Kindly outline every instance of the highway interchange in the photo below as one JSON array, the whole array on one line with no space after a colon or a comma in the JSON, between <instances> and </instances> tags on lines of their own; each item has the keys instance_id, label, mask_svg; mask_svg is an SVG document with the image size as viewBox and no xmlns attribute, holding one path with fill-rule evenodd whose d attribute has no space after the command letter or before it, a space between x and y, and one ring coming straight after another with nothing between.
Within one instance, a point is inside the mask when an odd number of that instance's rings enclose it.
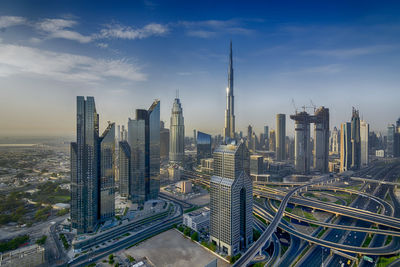
<instances>
[{"instance_id":1,"label":"highway interchange","mask_svg":"<svg viewBox=\"0 0 400 267\"><path fill-rule=\"evenodd\" d=\"M400 204L395 194L395 188L400 176L400 166L397 161L390 163L379 163L358 173L356 177L368 177L365 181L355 180L348 177L332 176L326 175L307 183L295 184L254 185L253 195L263 201L254 201L254 214L256 214L254 226L263 233L260 237L236 262L233 266L249 266L256 262L262 262L269 266L288 266L305 267L330 266L348 266L357 263L361 266L375 266L379 256L390 255L397 255L400 251ZM68 266L85 266L89 264L171 228L175 224L182 222L183 210L191 208L190 204L160 193L161 198L174 202L176 209L175 213L151 224L127 237L97 249L93 249L88 253L82 254L68 262ZM299 216L287 209L288 205L299 208L314 211L324 212L329 215L325 221L319 221ZM195 182L208 186L210 177L194 172L185 172L185 176ZM281 246L278 236L277 228L282 232L290 236L290 243L285 253L281 251ZM320 194L337 199L335 203L318 200L307 196L307 192ZM314 228L312 233L305 233L299 230L295 222L305 225L313 224ZM55 249L62 252L57 260L65 265L65 254L54 236ZM353 195L351 204L347 206L345 201L336 196L336 193ZM362 256L368 256L374 263L365 260ZM386 183L371 182L369 180L380 180ZM358 190L351 186L356 184L361 186ZM264 219L268 224L264 224L258 218ZM369 244L365 245L366 238L370 239ZM55 226L51 226L50 232L54 231Z\"/></svg>"}]
</instances>

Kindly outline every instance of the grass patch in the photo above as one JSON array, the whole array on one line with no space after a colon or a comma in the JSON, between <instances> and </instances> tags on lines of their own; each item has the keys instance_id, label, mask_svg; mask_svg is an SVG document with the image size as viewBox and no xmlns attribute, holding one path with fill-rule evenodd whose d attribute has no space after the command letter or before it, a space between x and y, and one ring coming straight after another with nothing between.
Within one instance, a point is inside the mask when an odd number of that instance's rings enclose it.
<instances>
[{"instance_id":1,"label":"grass patch","mask_svg":"<svg viewBox=\"0 0 400 267\"><path fill-rule=\"evenodd\" d=\"M328 230L326 229L322 229L324 230L320 231L316 237L319 238L323 236L323 234Z\"/></svg>"},{"instance_id":2,"label":"grass patch","mask_svg":"<svg viewBox=\"0 0 400 267\"><path fill-rule=\"evenodd\" d=\"M188 213L198 209L202 207L199 206L194 206L194 207L186 209L184 212L184 213Z\"/></svg>"},{"instance_id":3,"label":"grass patch","mask_svg":"<svg viewBox=\"0 0 400 267\"><path fill-rule=\"evenodd\" d=\"M377 263L377 267L383 267L387 266L394 261L400 258L400 255L396 255L398 256L394 256L389 258L383 257L379 257L379 259Z\"/></svg>"},{"instance_id":4,"label":"grass patch","mask_svg":"<svg viewBox=\"0 0 400 267\"><path fill-rule=\"evenodd\" d=\"M392 240L392 236L389 236L386 238L385 245L388 245Z\"/></svg>"},{"instance_id":5,"label":"grass patch","mask_svg":"<svg viewBox=\"0 0 400 267\"><path fill-rule=\"evenodd\" d=\"M372 236L367 235L367 236L362 246L363 247L368 247L372 239Z\"/></svg>"}]
</instances>

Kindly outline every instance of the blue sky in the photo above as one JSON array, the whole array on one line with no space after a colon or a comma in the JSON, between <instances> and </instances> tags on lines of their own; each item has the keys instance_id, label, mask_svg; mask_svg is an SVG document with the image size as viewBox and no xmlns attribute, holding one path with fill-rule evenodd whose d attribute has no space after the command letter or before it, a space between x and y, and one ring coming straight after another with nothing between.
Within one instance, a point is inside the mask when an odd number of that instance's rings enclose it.
<instances>
[{"instance_id":1,"label":"blue sky","mask_svg":"<svg viewBox=\"0 0 400 267\"><path fill-rule=\"evenodd\" d=\"M310 99L318 106L323 105L330 109L332 127L350 119L352 106L359 108L361 116L370 123L372 130L383 131L388 123L393 123L400 115L400 74L400 3L383 1L255 1L251 3L224 1L0 1L0 113L0 135L25 134L73 135L75 128L75 95L94 95L103 129L108 120L121 124L133 117L135 108L147 108L155 98L161 99L161 118L169 124L170 111L177 88L182 101L187 135L191 135L193 128L214 134L221 133L224 122L225 96L229 41L233 41L234 58L236 121L237 128L244 131L250 123L259 134L265 124L275 129L275 113L294 114L293 98L297 107L310 106ZM293 123L287 116L287 135L293 134Z\"/></svg>"}]
</instances>

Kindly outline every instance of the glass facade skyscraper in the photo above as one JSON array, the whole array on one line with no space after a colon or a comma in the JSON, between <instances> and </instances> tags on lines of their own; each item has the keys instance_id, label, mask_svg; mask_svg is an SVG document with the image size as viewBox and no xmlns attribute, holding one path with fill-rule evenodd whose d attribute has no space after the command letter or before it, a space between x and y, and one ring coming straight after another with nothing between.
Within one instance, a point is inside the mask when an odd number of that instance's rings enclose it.
<instances>
[{"instance_id":1,"label":"glass facade skyscraper","mask_svg":"<svg viewBox=\"0 0 400 267\"><path fill-rule=\"evenodd\" d=\"M347 122L341 124L341 128L340 132L341 136L340 141L340 171L343 172L351 169L352 158L352 154L351 133L351 123Z\"/></svg>"},{"instance_id":2,"label":"glass facade skyscraper","mask_svg":"<svg viewBox=\"0 0 400 267\"><path fill-rule=\"evenodd\" d=\"M99 132L99 117L96 111L94 98L88 96L86 100L83 96L77 96L77 141L71 144L71 223L73 228L77 229L78 233L94 232L98 222L99 202L99 150L98 146Z\"/></svg>"},{"instance_id":3,"label":"glass facade skyscraper","mask_svg":"<svg viewBox=\"0 0 400 267\"><path fill-rule=\"evenodd\" d=\"M110 123L100 138L100 209L99 213L101 222L111 218L115 217L115 194L114 177L115 169L114 171L115 145L115 123Z\"/></svg>"},{"instance_id":4,"label":"glass facade skyscraper","mask_svg":"<svg viewBox=\"0 0 400 267\"><path fill-rule=\"evenodd\" d=\"M207 158L211 158L212 156L212 152L211 148L212 144L212 139L211 135L198 131L197 132L197 136L196 140L197 148L197 164L200 164L201 159Z\"/></svg>"},{"instance_id":5,"label":"glass facade skyscraper","mask_svg":"<svg viewBox=\"0 0 400 267\"><path fill-rule=\"evenodd\" d=\"M129 197L130 199L130 188L131 158L131 150L129 145L127 141L123 141L119 142L119 187L120 195L123 197Z\"/></svg>"},{"instance_id":6,"label":"glass facade skyscraper","mask_svg":"<svg viewBox=\"0 0 400 267\"><path fill-rule=\"evenodd\" d=\"M352 158L351 169L356 170L360 169L361 165L361 148L360 127L360 122L359 111L354 108L353 108L352 112L351 127L351 140Z\"/></svg>"},{"instance_id":7,"label":"glass facade skyscraper","mask_svg":"<svg viewBox=\"0 0 400 267\"><path fill-rule=\"evenodd\" d=\"M144 110L140 109L136 110L136 120L129 119L128 124L128 141L131 152L130 193L130 197L133 202L142 204L146 200L158 198L160 183L159 179L160 177L160 102L156 99L148 110Z\"/></svg>"}]
</instances>

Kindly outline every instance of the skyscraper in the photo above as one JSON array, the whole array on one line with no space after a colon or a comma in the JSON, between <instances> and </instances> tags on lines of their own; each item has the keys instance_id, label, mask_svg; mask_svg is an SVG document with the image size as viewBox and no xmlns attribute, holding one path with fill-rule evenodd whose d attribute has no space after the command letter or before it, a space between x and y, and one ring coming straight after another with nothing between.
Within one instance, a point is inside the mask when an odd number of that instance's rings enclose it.
<instances>
[{"instance_id":1,"label":"skyscraper","mask_svg":"<svg viewBox=\"0 0 400 267\"><path fill-rule=\"evenodd\" d=\"M394 157L400 157L400 118L399 118L396 123L396 127L394 137L393 147L394 153L393 151Z\"/></svg>"},{"instance_id":2,"label":"skyscraper","mask_svg":"<svg viewBox=\"0 0 400 267\"><path fill-rule=\"evenodd\" d=\"M147 200L158 198L159 187L160 167L160 102L156 99L148 110L136 109L136 120L129 119L128 124L128 141L131 151L130 194L132 202L138 203L142 203Z\"/></svg>"},{"instance_id":3,"label":"skyscraper","mask_svg":"<svg viewBox=\"0 0 400 267\"><path fill-rule=\"evenodd\" d=\"M360 130L361 150L361 166L367 166L369 162L368 158L369 152L369 124L365 121L361 120L360 123Z\"/></svg>"},{"instance_id":4,"label":"skyscraper","mask_svg":"<svg viewBox=\"0 0 400 267\"><path fill-rule=\"evenodd\" d=\"M303 111L290 116L291 119L295 120L295 168L296 172L307 174L310 170L311 158L311 151L310 132L310 128L311 116L307 112Z\"/></svg>"},{"instance_id":5,"label":"skyscraper","mask_svg":"<svg viewBox=\"0 0 400 267\"><path fill-rule=\"evenodd\" d=\"M339 154L340 148L340 132L337 128L336 125L331 133L330 140L330 151L334 154Z\"/></svg>"},{"instance_id":6,"label":"skyscraper","mask_svg":"<svg viewBox=\"0 0 400 267\"><path fill-rule=\"evenodd\" d=\"M386 149L386 153L387 157L393 157L394 155L394 150L395 132L395 127L393 124L389 124L387 128L387 138Z\"/></svg>"},{"instance_id":7,"label":"skyscraper","mask_svg":"<svg viewBox=\"0 0 400 267\"><path fill-rule=\"evenodd\" d=\"M185 135L184 128L184 120L182 107L178 96L174 101L172 109L170 125L170 147L169 158L170 162L178 164L183 166L184 162L184 139Z\"/></svg>"},{"instance_id":8,"label":"skyscraper","mask_svg":"<svg viewBox=\"0 0 400 267\"><path fill-rule=\"evenodd\" d=\"M351 135L352 155L352 162L351 167L354 171L360 169L361 163L361 150L360 129L360 122L359 111L354 108L353 108L352 112L351 127Z\"/></svg>"},{"instance_id":9,"label":"skyscraper","mask_svg":"<svg viewBox=\"0 0 400 267\"><path fill-rule=\"evenodd\" d=\"M274 151L275 153L276 149L276 137L275 130L270 130L269 145L269 149L270 151Z\"/></svg>"},{"instance_id":10,"label":"skyscraper","mask_svg":"<svg viewBox=\"0 0 400 267\"><path fill-rule=\"evenodd\" d=\"M110 123L100 138L100 204L100 208L99 213L101 221L105 221L115 216L115 195L114 178L115 170L114 172L115 160L115 123Z\"/></svg>"},{"instance_id":11,"label":"skyscraper","mask_svg":"<svg viewBox=\"0 0 400 267\"><path fill-rule=\"evenodd\" d=\"M328 172L329 154L329 109L323 107L319 107L315 112L313 117L314 127L314 168L319 171L323 173Z\"/></svg>"},{"instance_id":12,"label":"skyscraper","mask_svg":"<svg viewBox=\"0 0 400 267\"><path fill-rule=\"evenodd\" d=\"M131 149L127 141L120 141L119 144L119 191L121 196L124 197L129 197L130 199L130 193L131 161Z\"/></svg>"},{"instance_id":13,"label":"skyscraper","mask_svg":"<svg viewBox=\"0 0 400 267\"><path fill-rule=\"evenodd\" d=\"M230 144L226 145L222 145L214 151L214 176L212 176L210 186L210 241L217 246L219 250L229 255L236 255L241 250L249 247L253 239L252 204L253 199L252 194L252 182L250 176L250 158L249 151L243 143L236 145Z\"/></svg>"},{"instance_id":14,"label":"skyscraper","mask_svg":"<svg viewBox=\"0 0 400 267\"><path fill-rule=\"evenodd\" d=\"M86 100L83 96L77 96L77 141L71 144L71 223L73 228L77 229L78 233L94 232L98 222L99 202L99 145L98 141L99 137L99 117L96 111L94 98L88 96Z\"/></svg>"},{"instance_id":15,"label":"skyscraper","mask_svg":"<svg viewBox=\"0 0 400 267\"><path fill-rule=\"evenodd\" d=\"M160 121L160 157L163 161L163 159L167 159L169 155L169 151L170 135L169 129L165 128L164 126L164 122L162 121Z\"/></svg>"},{"instance_id":16,"label":"skyscraper","mask_svg":"<svg viewBox=\"0 0 400 267\"><path fill-rule=\"evenodd\" d=\"M200 164L201 159L210 158L212 157L212 153L211 148L212 143L211 140L212 140L211 135L204 133L200 131L197 131L197 143L196 141L197 147L197 164Z\"/></svg>"},{"instance_id":17,"label":"skyscraper","mask_svg":"<svg viewBox=\"0 0 400 267\"><path fill-rule=\"evenodd\" d=\"M352 153L351 132L351 123L347 122L341 124L341 128L340 133L341 134L340 141L340 172L343 172L351 169L352 159Z\"/></svg>"},{"instance_id":18,"label":"skyscraper","mask_svg":"<svg viewBox=\"0 0 400 267\"><path fill-rule=\"evenodd\" d=\"M285 141L286 139L286 115L284 114L277 114L276 117L276 160L278 161L282 161L286 159Z\"/></svg>"},{"instance_id":19,"label":"skyscraper","mask_svg":"<svg viewBox=\"0 0 400 267\"><path fill-rule=\"evenodd\" d=\"M269 128L268 126L264 126L264 143L262 144L265 148L265 150L269 150Z\"/></svg>"},{"instance_id":20,"label":"skyscraper","mask_svg":"<svg viewBox=\"0 0 400 267\"><path fill-rule=\"evenodd\" d=\"M230 54L229 58L228 77L227 98L225 114L225 119L224 136L225 142L229 142L229 140L231 140L235 139L235 124L234 105L233 84L233 69L232 48L232 42L230 42Z\"/></svg>"}]
</instances>

